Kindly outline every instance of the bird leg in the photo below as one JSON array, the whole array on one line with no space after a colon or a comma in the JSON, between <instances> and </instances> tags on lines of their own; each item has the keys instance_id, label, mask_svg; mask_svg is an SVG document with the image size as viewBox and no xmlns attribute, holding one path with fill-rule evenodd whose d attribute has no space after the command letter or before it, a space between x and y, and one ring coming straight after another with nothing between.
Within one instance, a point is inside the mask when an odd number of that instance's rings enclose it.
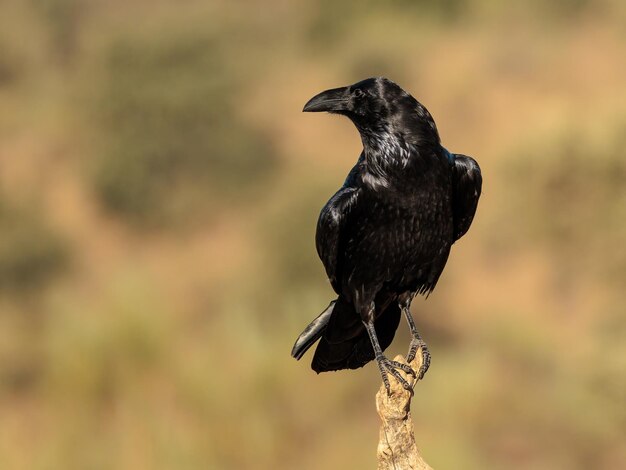
<instances>
[{"instance_id":1,"label":"bird leg","mask_svg":"<svg viewBox=\"0 0 626 470\"><path fill-rule=\"evenodd\" d=\"M412 386L401 375L397 369L401 369L406 373L415 377L416 374L411 367L406 364L391 360L384 356L377 337L374 325L373 305L370 312L368 312L367 319L363 321L373 347L376 359L382 378L384 384L388 394L390 393L390 385L388 377L388 373L394 376L399 383L407 390L412 390Z\"/></svg>"},{"instance_id":2,"label":"bird leg","mask_svg":"<svg viewBox=\"0 0 626 470\"><path fill-rule=\"evenodd\" d=\"M410 311L410 298L409 301L401 302L400 306L403 311L410 329L411 335L412 337L407 356L407 363L411 363L415 357L417 350L420 349L422 356L422 364L418 372L417 378L421 381L428 369L430 364L431 356L427 346L417 330L416 326Z\"/></svg>"}]
</instances>

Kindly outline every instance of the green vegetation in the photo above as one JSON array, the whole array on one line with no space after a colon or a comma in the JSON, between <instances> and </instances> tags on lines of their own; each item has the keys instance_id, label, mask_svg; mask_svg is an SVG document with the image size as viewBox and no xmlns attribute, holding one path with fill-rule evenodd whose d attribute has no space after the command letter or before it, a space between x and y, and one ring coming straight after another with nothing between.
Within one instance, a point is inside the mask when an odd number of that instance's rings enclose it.
<instances>
[{"instance_id":1,"label":"green vegetation","mask_svg":"<svg viewBox=\"0 0 626 470\"><path fill-rule=\"evenodd\" d=\"M569 276L580 277L583 273L594 279L600 275L605 283L621 282L626 274L626 250L618 248L626 238L626 192L623 185L626 180L626 161L622 157L626 142L626 128L622 121L618 121L601 136L591 136L589 131L584 129L574 129L535 145L527 146L517 153L515 161L506 161L502 170L514 184L511 193L515 196L506 210L514 214L517 222L507 228L510 232L508 240L516 240L521 244L525 243L524 237L541 242L554 258L555 264Z\"/></svg>"},{"instance_id":2,"label":"green vegetation","mask_svg":"<svg viewBox=\"0 0 626 470\"><path fill-rule=\"evenodd\" d=\"M218 198L241 200L269 176L277 161L266 138L243 121L236 111L238 86L231 80L224 51L220 49L219 36L193 30L149 38L133 35L115 40L105 53L105 72L101 94L94 110L101 122L103 146L94 177L99 196L109 209L140 221L156 221L164 217L181 215L189 218L209 202L216 204Z\"/></svg>"},{"instance_id":3,"label":"green vegetation","mask_svg":"<svg viewBox=\"0 0 626 470\"><path fill-rule=\"evenodd\" d=\"M6 294L15 293L25 293L32 295L52 279L64 271L68 264L69 256L69 248L66 241L51 229L47 225L41 214L35 210L8 206L4 204L0 205L0 266L0 290Z\"/></svg>"}]
</instances>

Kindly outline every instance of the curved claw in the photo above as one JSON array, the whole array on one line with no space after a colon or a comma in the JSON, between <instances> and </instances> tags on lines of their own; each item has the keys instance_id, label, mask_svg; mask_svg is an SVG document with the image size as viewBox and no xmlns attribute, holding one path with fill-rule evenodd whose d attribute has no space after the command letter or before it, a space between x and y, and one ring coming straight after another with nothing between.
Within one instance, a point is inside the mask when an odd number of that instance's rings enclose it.
<instances>
[{"instance_id":1,"label":"curved claw","mask_svg":"<svg viewBox=\"0 0 626 470\"><path fill-rule=\"evenodd\" d=\"M395 368L398 368L402 370L409 375L412 375L413 377L417 376L416 372L407 364L406 364L392 360L390 360L387 362Z\"/></svg>"},{"instance_id":2,"label":"curved claw","mask_svg":"<svg viewBox=\"0 0 626 470\"><path fill-rule=\"evenodd\" d=\"M412 391L413 388L409 382L404 379L396 369L391 369L390 372L402 386L405 390ZM388 394L390 392L389 388L388 390Z\"/></svg>"},{"instance_id":3,"label":"curved claw","mask_svg":"<svg viewBox=\"0 0 626 470\"><path fill-rule=\"evenodd\" d=\"M390 386L387 374L389 373L401 384L403 388L409 391L413 389L412 385L396 370L399 369L414 377L418 376L416 373L409 365L394 361L383 356L377 359L383 381L388 394L390 393Z\"/></svg>"},{"instance_id":4,"label":"curved claw","mask_svg":"<svg viewBox=\"0 0 626 470\"><path fill-rule=\"evenodd\" d=\"M431 356L429 350L424 348L422 348L422 364L418 372L417 380L421 380L422 379L429 368L431 360Z\"/></svg>"},{"instance_id":5,"label":"curved claw","mask_svg":"<svg viewBox=\"0 0 626 470\"><path fill-rule=\"evenodd\" d=\"M418 349L420 349L422 357L422 363L418 371L417 380L421 380L429 368L431 360L431 356L429 351L424 341L420 339L412 340L409 352L407 356L407 362L411 363L414 359Z\"/></svg>"}]
</instances>

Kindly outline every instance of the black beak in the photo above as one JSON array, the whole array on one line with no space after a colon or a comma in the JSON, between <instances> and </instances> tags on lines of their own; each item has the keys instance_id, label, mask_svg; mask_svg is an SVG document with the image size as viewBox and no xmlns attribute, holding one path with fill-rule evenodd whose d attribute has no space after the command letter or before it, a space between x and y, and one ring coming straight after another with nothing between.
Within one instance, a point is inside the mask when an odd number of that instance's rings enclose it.
<instances>
[{"instance_id":1,"label":"black beak","mask_svg":"<svg viewBox=\"0 0 626 470\"><path fill-rule=\"evenodd\" d=\"M303 112L337 112L347 111L350 101L349 87L340 87L322 92L310 99L303 108Z\"/></svg>"}]
</instances>

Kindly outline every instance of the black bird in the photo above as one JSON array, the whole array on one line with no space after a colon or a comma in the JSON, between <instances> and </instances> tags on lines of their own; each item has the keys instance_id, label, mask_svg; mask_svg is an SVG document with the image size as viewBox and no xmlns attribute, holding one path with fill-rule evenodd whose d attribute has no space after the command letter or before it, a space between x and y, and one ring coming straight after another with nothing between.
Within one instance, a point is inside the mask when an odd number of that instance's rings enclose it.
<instances>
[{"instance_id":1,"label":"black bird","mask_svg":"<svg viewBox=\"0 0 626 470\"><path fill-rule=\"evenodd\" d=\"M409 309L415 294L428 294L434 289L447 261L452 244L467 232L475 214L482 184L481 171L476 161L468 156L450 153L442 146L434 120L424 106L398 85L386 78L370 78L349 86L327 90L313 97L304 107L305 112L328 112L347 116L359 130L364 149L341 187L322 209L317 226L316 247L332 286L338 296L301 334L293 347L292 356L298 359L319 339L311 367L317 372L359 368L375 358L388 391L389 385L387 373L391 373L406 389L411 385L399 374L398 369L416 375L409 366L388 359L382 353L391 343L403 311L412 335L406 362L411 362L421 345L424 362L416 377L421 379L429 367L430 355L417 330Z\"/></svg>"}]
</instances>

